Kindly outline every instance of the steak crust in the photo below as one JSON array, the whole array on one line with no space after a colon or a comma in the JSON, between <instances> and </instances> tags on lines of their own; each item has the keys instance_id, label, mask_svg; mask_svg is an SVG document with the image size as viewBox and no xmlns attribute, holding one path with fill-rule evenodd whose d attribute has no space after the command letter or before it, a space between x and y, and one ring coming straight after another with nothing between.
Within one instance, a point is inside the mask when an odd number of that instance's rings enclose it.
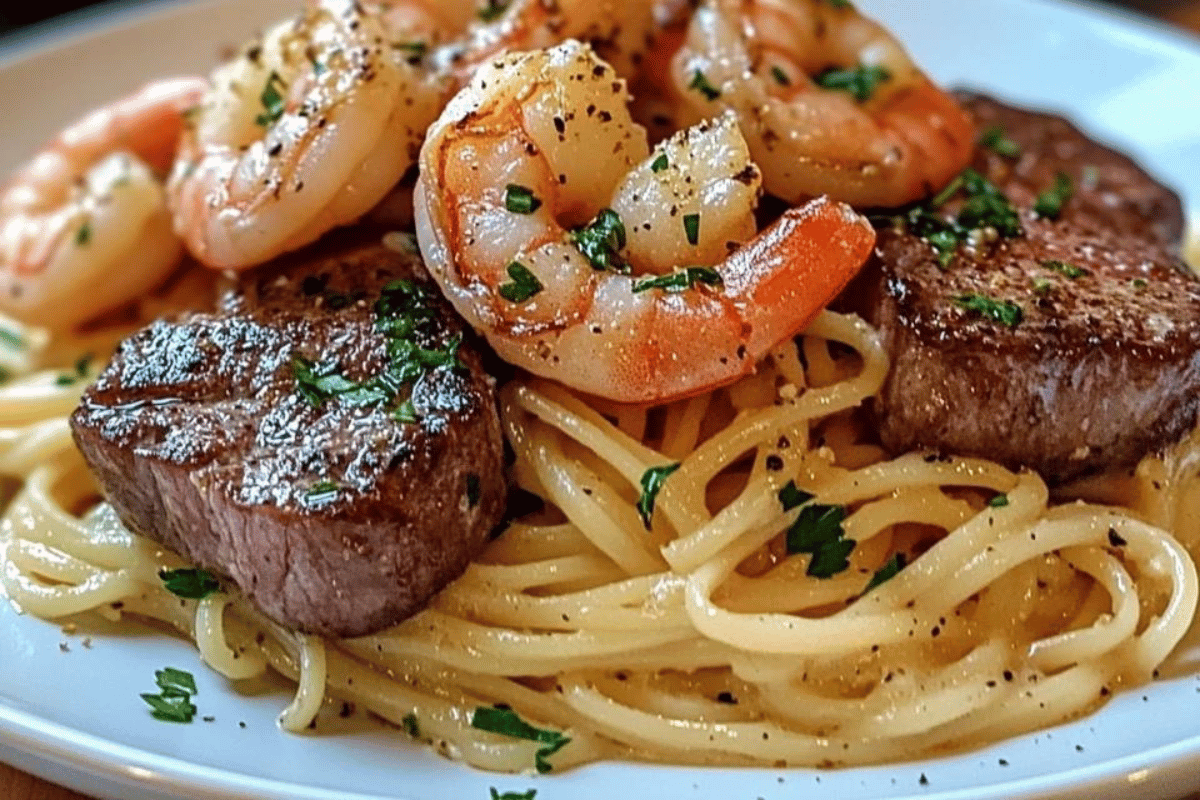
<instances>
[{"instance_id":1,"label":"steak crust","mask_svg":"<svg viewBox=\"0 0 1200 800\"><path fill-rule=\"evenodd\" d=\"M365 386L386 372L393 356L375 304L400 279L420 281L430 312L412 336L427 352L450 352L465 331L424 273L417 257L382 245L341 242L301 253L269 268L243 274L215 313L193 313L153 324L125 341L71 418L75 440L123 523L230 581L271 618L296 630L332 636L359 636L391 625L420 610L431 596L465 569L501 518L504 503L503 444L493 385L468 341L456 347L458 365L428 367L396 390L372 396L343 391L347 385ZM344 378L349 384L302 384L304 370Z\"/></svg>"},{"instance_id":2,"label":"steak crust","mask_svg":"<svg viewBox=\"0 0 1200 800\"><path fill-rule=\"evenodd\" d=\"M842 300L880 328L894 363L874 406L882 442L892 453L923 449L989 458L1015 469L1030 467L1052 483L1130 466L1149 453L1170 445L1196 424L1200 385L1200 282L1173 252L1183 230L1178 198L1125 158L1089 140L1060 118L1006 107L984 97L965 98L982 131L997 123L1022 152L1014 158L981 151L974 165L1005 193L1019 212L1023 235L997 238L984 234L969 241L944 265L932 244L899 225L881 230L874 258ZM1052 187L1059 172L1069 175L1077 189L1055 220L1034 212L1037 196ZM954 200L942 210L950 216L960 208Z\"/></svg>"}]
</instances>

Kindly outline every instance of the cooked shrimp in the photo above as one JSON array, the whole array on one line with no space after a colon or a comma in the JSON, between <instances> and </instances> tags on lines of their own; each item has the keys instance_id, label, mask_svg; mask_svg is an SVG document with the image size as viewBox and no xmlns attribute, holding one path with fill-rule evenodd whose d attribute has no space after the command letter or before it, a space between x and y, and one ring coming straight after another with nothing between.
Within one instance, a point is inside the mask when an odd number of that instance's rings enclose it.
<instances>
[{"instance_id":1,"label":"cooked shrimp","mask_svg":"<svg viewBox=\"0 0 1200 800\"><path fill-rule=\"evenodd\" d=\"M674 59L673 80L696 112L708 116L733 108L764 177L766 190L792 203L823 194L862 207L894 207L936 193L968 164L976 137L968 115L918 69L891 34L848 4L820 0L703 0L690 21L686 40Z\"/></svg>"},{"instance_id":2,"label":"cooked shrimp","mask_svg":"<svg viewBox=\"0 0 1200 800\"><path fill-rule=\"evenodd\" d=\"M422 150L416 200L418 238L427 266L458 311L511 363L592 394L627 402L658 402L699 392L749 373L770 348L799 331L862 265L875 242L872 228L846 206L821 199L785 215L775 226L758 235L753 213L760 186L759 174L731 115L681 132L649 152L644 130L630 120L625 83L586 46L571 42L551 50L506 56L484 66L435 123Z\"/></svg>"},{"instance_id":3,"label":"cooked shrimp","mask_svg":"<svg viewBox=\"0 0 1200 800\"><path fill-rule=\"evenodd\" d=\"M357 220L386 195L415 160L425 129L438 112L443 89L407 61L407 52L392 45L378 17L351 0L313 0L298 18L276 26L213 75L213 90L205 97L186 132L169 186L177 230L199 261L217 268L245 268L312 242L328 230Z\"/></svg>"},{"instance_id":4,"label":"cooked shrimp","mask_svg":"<svg viewBox=\"0 0 1200 800\"><path fill-rule=\"evenodd\" d=\"M500 53L550 48L570 39L586 42L622 76L630 78L637 73L652 33L654 8L645 0L553 0L487 0L487 4L462 41L445 49L439 56L444 68L449 70L457 77L459 85L465 84L480 64Z\"/></svg>"},{"instance_id":5,"label":"cooked shrimp","mask_svg":"<svg viewBox=\"0 0 1200 800\"><path fill-rule=\"evenodd\" d=\"M202 79L159 80L114 103L92 112L67 128L40 153L16 173L0 195L0 310L30 324L66 329L123 304L159 284L179 262L184 249L173 231L162 180L168 171L183 127L183 112L197 102L207 86Z\"/></svg>"}]
</instances>

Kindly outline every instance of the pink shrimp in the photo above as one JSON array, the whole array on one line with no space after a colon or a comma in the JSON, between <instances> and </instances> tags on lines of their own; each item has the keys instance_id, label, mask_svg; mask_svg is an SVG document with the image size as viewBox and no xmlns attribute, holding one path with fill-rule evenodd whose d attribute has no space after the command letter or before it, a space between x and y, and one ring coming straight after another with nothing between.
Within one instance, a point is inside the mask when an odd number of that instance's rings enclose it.
<instances>
[{"instance_id":1,"label":"pink shrimp","mask_svg":"<svg viewBox=\"0 0 1200 800\"><path fill-rule=\"evenodd\" d=\"M124 98L92 112L67 128L12 177L0 196L0 310L30 324L66 329L123 304L161 283L178 264L184 249L174 232L163 185L183 129L185 112L196 104L207 87L202 78L159 80Z\"/></svg>"},{"instance_id":2,"label":"pink shrimp","mask_svg":"<svg viewBox=\"0 0 1200 800\"><path fill-rule=\"evenodd\" d=\"M869 224L844 205L822 199L789 212L771 228L758 234L753 213L761 181L732 115L682 131L650 152L644 131L630 119L624 82L586 46L569 42L554 49L507 56L484 65L431 128L421 154L416 200L418 238L428 268L459 312L511 363L585 392L624 402L661 402L710 389L751 372L772 347L801 330L864 264L876 238Z\"/></svg>"}]
</instances>

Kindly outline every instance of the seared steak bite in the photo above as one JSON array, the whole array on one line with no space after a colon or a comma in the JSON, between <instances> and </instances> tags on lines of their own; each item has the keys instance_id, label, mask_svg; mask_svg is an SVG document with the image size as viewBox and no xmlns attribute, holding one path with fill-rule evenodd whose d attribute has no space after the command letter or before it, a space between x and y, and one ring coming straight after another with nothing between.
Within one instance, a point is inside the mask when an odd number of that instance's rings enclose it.
<instances>
[{"instance_id":1,"label":"seared steak bite","mask_svg":"<svg viewBox=\"0 0 1200 800\"><path fill-rule=\"evenodd\" d=\"M124 523L231 581L271 618L301 631L337 636L361 635L393 624L419 610L430 596L461 573L503 515L503 445L493 388L455 315L424 275L417 258L374 243L306 251L268 269L243 274L216 313L197 313L155 323L125 341L71 419L76 441Z\"/></svg>"},{"instance_id":2,"label":"seared steak bite","mask_svg":"<svg viewBox=\"0 0 1200 800\"><path fill-rule=\"evenodd\" d=\"M1073 191L1060 216L1087 231L1107 231L1154 241L1175 250L1181 245L1186 226L1181 200L1176 194L1156 181L1129 157L1088 138L1070 122L1058 116L1011 107L983 95L959 92L956 99L970 112L983 136L972 166L1000 188L1019 207L1032 209L1038 196L1054 185L1058 173L1068 177Z\"/></svg>"},{"instance_id":3,"label":"seared steak bite","mask_svg":"<svg viewBox=\"0 0 1200 800\"><path fill-rule=\"evenodd\" d=\"M1005 111L1006 134L1019 141L1032 166L1025 175L976 164L1006 182L999 187L1013 202L1011 208L986 184L973 178L940 209L909 213L906 222L881 229L875 257L843 300L881 328L894 364L875 405L882 442L892 452L922 449L985 457L1014 468L1029 467L1055 483L1096 472L1130 466L1146 454L1171 444L1195 424L1200 397L1200 282L1165 246L1178 236L1174 225L1137 217L1136 208L1158 208L1147 189L1136 202L1086 204L1074 193L1057 214L1035 212L1039 196L1054 186L1056 173L1077 171L1079 161L1057 162L1055 153L1097 152L1083 144L1050 146L1042 139L1023 137L1020 118L1037 127L1050 124L1041 116ZM964 227L942 222L959 219L972 203L987 219ZM1102 168L1100 182L1150 183L1148 176L1111 178ZM1038 155L1024 148L1035 139L1051 149ZM1159 188L1160 206L1170 208L1170 191ZM1056 136L1072 138L1055 124ZM1017 229L996 233L1012 222Z\"/></svg>"}]
</instances>

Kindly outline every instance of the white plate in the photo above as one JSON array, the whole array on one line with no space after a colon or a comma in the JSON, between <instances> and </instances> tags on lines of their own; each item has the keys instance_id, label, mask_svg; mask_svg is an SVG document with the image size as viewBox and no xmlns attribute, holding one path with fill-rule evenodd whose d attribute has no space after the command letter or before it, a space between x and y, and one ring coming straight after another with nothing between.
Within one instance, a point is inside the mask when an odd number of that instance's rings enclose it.
<instances>
[{"instance_id":1,"label":"white plate","mask_svg":"<svg viewBox=\"0 0 1200 800\"><path fill-rule=\"evenodd\" d=\"M282 691L241 694L202 666L191 647L166 637L137 631L92 636L91 647L53 625L20 615L0 601L0 759L89 794L123 800L277 798L281 800L489 798L489 786L507 791L537 788L539 800L802 798L996 798L1175 798L1200 787L1200 654L1176 656L1175 676L1118 697L1090 718L963 755L903 765L841 771L682 769L606 763L545 777L499 776L473 771L406 742L403 736L360 725L320 737L280 733L274 719L289 697ZM1016 101L1066 111L1094 134L1131 152L1181 193L1192 210L1200 207L1200 46L1183 35L1084 5L1030 0L860 0L861 7L886 21L942 82L986 89ZM225 45L236 44L258 25L288 13L289 0L215 0L208 2L127 6L69 29L20 39L0 51L0 173L6 172L58 127L94 103L119 95L150 76L205 70ZM185 726L155 722L137 695L153 688L153 670L170 665L196 673L200 713L217 719Z\"/></svg>"}]
</instances>

